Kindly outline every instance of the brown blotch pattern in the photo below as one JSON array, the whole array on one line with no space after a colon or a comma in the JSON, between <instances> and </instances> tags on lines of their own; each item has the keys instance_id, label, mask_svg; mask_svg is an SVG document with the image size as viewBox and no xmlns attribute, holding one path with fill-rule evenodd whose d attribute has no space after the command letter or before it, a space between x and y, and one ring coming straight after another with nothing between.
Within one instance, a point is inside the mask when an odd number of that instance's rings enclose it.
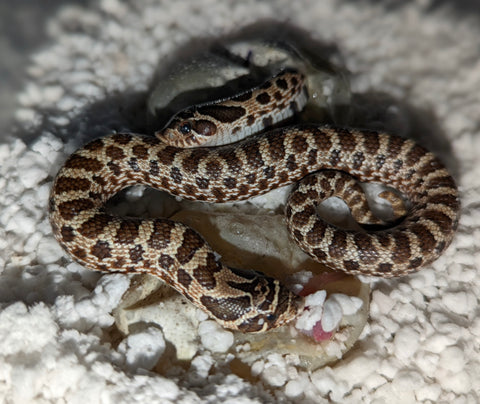
<instances>
[{"instance_id":1,"label":"brown blotch pattern","mask_svg":"<svg viewBox=\"0 0 480 404\"><path fill-rule=\"evenodd\" d=\"M189 262L193 257L198 249L200 249L204 244L203 239L192 229L188 228L183 234L182 244L177 250L176 257L180 264L183 265Z\"/></svg>"},{"instance_id":2,"label":"brown blotch pattern","mask_svg":"<svg viewBox=\"0 0 480 404\"><path fill-rule=\"evenodd\" d=\"M85 191L89 189L91 185L90 179L83 178L63 177L59 177L56 181L56 187L57 193L61 193L60 194L72 191Z\"/></svg>"},{"instance_id":3,"label":"brown blotch pattern","mask_svg":"<svg viewBox=\"0 0 480 404\"><path fill-rule=\"evenodd\" d=\"M250 114L250 115L247 116L247 125L249 126L253 125L253 124L255 121L255 115Z\"/></svg>"},{"instance_id":4,"label":"brown blotch pattern","mask_svg":"<svg viewBox=\"0 0 480 404\"><path fill-rule=\"evenodd\" d=\"M337 229L335 230L333 235L332 240L328 248L330 256L334 258L341 258L345 254L347 245L347 239L345 231Z\"/></svg>"},{"instance_id":5,"label":"brown blotch pattern","mask_svg":"<svg viewBox=\"0 0 480 404\"><path fill-rule=\"evenodd\" d=\"M182 167L187 173L194 174L198 172L199 165L202 160L208 155L208 151L204 149L194 149L194 150L191 155L183 159L182 163Z\"/></svg>"},{"instance_id":6,"label":"brown blotch pattern","mask_svg":"<svg viewBox=\"0 0 480 404\"><path fill-rule=\"evenodd\" d=\"M180 268L179 268L177 272L177 282L178 282L186 288L184 289L188 289L193 280L192 276L186 271L184 269Z\"/></svg>"},{"instance_id":7,"label":"brown blotch pattern","mask_svg":"<svg viewBox=\"0 0 480 404\"><path fill-rule=\"evenodd\" d=\"M128 163L132 170L132 171L137 172L141 171L140 170L140 168L138 164L138 160L136 158L132 157L132 158L128 160Z\"/></svg>"},{"instance_id":8,"label":"brown blotch pattern","mask_svg":"<svg viewBox=\"0 0 480 404\"><path fill-rule=\"evenodd\" d=\"M114 176L118 177L122 175L122 170L120 166L112 161L111 161L107 163L107 166Z\"/></svg>"},{"instance_id":9,"label":"brown blotch pattern","mask_svg":"<svg viewBox=\"0 0 480 404\"><path fill-rule=\"evenodd\" d=\"M314 246L318 246L320 244L324 237L326 229L327 229L327 225L324 221L320 220L316 220L312 228L306 235L306 236L305 240L310 244Z\"/></svg>"},{"instance_id":10,"label":"brown blotch pattern","mask_svg":"<svg viewBox=\"0 0 480 404\"><path fill-rule=\"evenodd\" d=\"M256 96L256 100L259 104L264 105L268 104L269 103L271 99L270 95L266 92L262 92Z\"/></svg>"},{"instance_id":11,"label":"brown blotch pattern","mask_svg":"<svg viewBox=\"0 0 480 404\"><path fill-rule=\"evenodd\" d=\"M125 154L122 148L121 148L117 146L111 145L106 148L105 152L108 157L114 160L124 159L123 158L125 157Z\"/></svg>"},{"instance_id":12,"label":"brown blotch pattern","mask_svg":"<svg viewBox=\"0 0 480 404\"><path fill-rule=\"evenodd\" d=\"M299 153L303 153L308 149L308 145L304 137L299 135L295 137L292 143L292 146L295 152Z\"/></svg>"},{"instance_id":13,"label":"brown blotch pattern","mask_svg":"<svg viewBox=\"0 0 480 404\"><path fill-rule=\"evenodd\" d=\"M221 173L221 166L219 162L215 160L209 160L205 166L205 170L208 177L214 180L218 179Z\"/></svg>"},{"instance_id":14,"label":"brown blotch pattern","mask_svg":"<svg viewBox=\"0 0 480 404\"><path fill-rule=\"evenodd\" d=\"M133 154L139 159L143 160L148 158L149 155L146 147L142 145L137 145L132 148L132 150Z\"/></svg>"},{"instance_id":15,"label":"brown blotch pattern","mask_svg":"<svg viewBox=\"0 0 480 404\"><path fill-rule=\"evenodd\" d=\"M377 252L373 246L372 240L371 236L365 233L356 233L354 236L354 242L358 249L358 254L361 261L367 264L373 264L378 260L378 256Z\"/></svg>"},{"instance_id":16,"label":"brown blotch pattern","mask_svg":"<svg viewBox=\"0 0 480 404\"><path fill-rule=\"evenodd\" d=\"M342 150L347 153L350 153L354 151L357 145L357 142L355 136L347 129L339 129L338 132L339 130L340 141L342 146Z\"/></svg>"},{"instance_id":17,"label":"brown blotch pattern","mask_svg":"<svg viewBox=\"0 0 480 404\"><path fill-rule=\"evenodd\" d=\"M390 158L396 158L399 154L400 156L401 149L405 141L402 138L394 136L390 136L388 139L387 149L387 153Z\"/></svg>"},{"instance_id":18,"label":"brown blotch pattern","mask_svg":"<svg viewBox=\"0 0 480 404\"><path fill-rule=\"evenodd\" d=\"M91 254L95 256L99 259L102 260L106 258L110 258L111 256L111 250L108 242L106 241L99 240L91 249Z\"/></svg>"},{"instance_id":19,"label":"brown blotch pattern","mask_svg":"<svg viewBox=\"0 0 480 404\"><path fill-rule=\"evenodd\" d=\"M331 151L330 156L329 163L330 161L331 166L336 167L342 159L340 157L341 151L337 149L335 149Z\"/></svg>"},{"instance_id":20,"label":"brown blotch pattern","mask_svg":"<svg viewBox=\"0 0 480 404\"><path fill-rule=\"evenodd\" d=\"M133 248L129 249L129 257L131 262L133 263L137 263L143 259L143 255L144 251L143 247L140 245L135 245Z\"/></svg>"},{"instance_id":21,"label":"brown blotch pattern","mask_svg":"<svg viewBox=\"0 0 480 404\"><path fill-rule=\"evenodd\" d=\"M410 246L410 242L408 236L403 233L397 232L394 235L394 239L392 257L392 261L400 263L403 263L409 260L411 255Z\"/></svg>"},{"instance_id":22,"label":"brown blotch pattern","mask_svg":"<svg viewBox=\"0 0 480 404\"><path fill-rule=\"evenodd\" d=\"M157 153L157 158L161 164L165 165L166 166L170 166L173 162L175 158L176 155L180 149L171 146L167 146L163 148Z\"/></svg>"},{"instance_id":23,"label":"brown blotch pattern","mask_svg":"<svg viewBox=\"0 0 480 404\"><path fill-rule=\"evenodd\" d=\"M132 135L130 134L123 133L119 133L111 136L112 140L116 143L123 145L127 145L132 139Z\"/></svg>"},{"instance_id":24,"label":"brown blotch pattern","mask_svg":"<svg viewBox=\"0 0 480 404\"><path fill-rule=\"evenodd\" d=\"M102 213L97 213L96 215L87 220L79 227L78 232L83 236L90 239L95 239L99 234L103 233L104 228L111 223L111 218L109 215Z\"/></svg>"},{"instance_id":25,"label":"brown blotch pattern","mask_svg":"<svg viewBox=\"0 0 480 404\"><path fill-rule=\"evenodd\" d=\"M150 164L150 168L149 171L150 175L154 176L155 177L159 176L160 172L158 162L154 160L151 160L149 164Z\"/></svg>"},{"instance_id":26,"label":"brown blotch pattern","mask_svg":"<svg viewBox=\"0 0 480 404\"><path fill-rule=\"evenodd\" d=\"M357 261L349 260L344 260L343 263L344 266L348 273L349 272L354 272L359 271L360 267L359 263Z\"/></svg>"},{"instance_id":27,"label":"brown blotch pattern","mask_svg":"<svg viewBox=\"0 0 480 404\"><path fill-rule=\"evenodd\" d=\"M407 166L411 166L418 162L425 154L425 149L418 145L416 145L410 149L406 155L405 162Z\"/></svg>"},{"instance_id":28,"label":"brown blotch pattern","mask_svg":"<svg viewBox=\"0 0 480 404\"><path fill-rule=\"evenodd\" d=\"M217 262L213 253L209 253L205 260L205 264L200 264L193 270L193 274L196 281L203 287L209 290L211 290L215 288L217 284L215 277L216 273L222 270L221 263Z\"/></svg>"},{"instance_id":29,"label":"brown blotch pattern","mask_svg":"<svg viewBox=\"0 0 480 404\"><path fill-rule=\"evenodd\" d=\"M376 155L380 147L380 141L378 133L374 132L369 132L368 134L364 136L363 145L364 143L364 148L367 150L370 155Z\"/></svg>"},{"instance_id":30,"label":"brown blotch pattern","mask_svg":"<svg viewBox=\"0 0 480 404\"><path fill-rule=\"evenodd\" d=\"M102 139L97 139L95 140L94 140L84 146L85 149L90 151L92 152L97 151L103 148L104 147L104 143Z\"/></svg>"},{"instance_id":31,"label":"brown blotch pattern","mask_svg":"<svg viewBox=\"0 0 480 404\"><path fill-rule=\"evenodd\" d=\"M282 78L277 78L275 82L277 86L278 87L283 90L287 90L288 88L288 84L286 80Z\"/></svg>"},{"instance_id":32,"label":"brown blotch pattern","mask_svg":"<svg viewBox=\"0 0 480 404\"><path fill-rule=\"evenodd\" d=\"M234 321L241 317L244 312L250 307L250 298L247 296L236 297L226 298L216 298L206 295L200 297L201 302L207 310L211 312L213 316L223 321Z\"/></svg>"},{"instance_id":33,"label":"brown blotch pattern","mask_svg":"<svg viewBox=\"0 0 480 404\"><path fill-rule=\"evenodd\" d=\"M254 147L248 147L244 149L249 166L250 166L254 168L258 168L263 166L264 162L262 158L262 156L258 148Z\"/></svg>"},{"instance_id":34,"label":"brown blotch pattern","mask_svg":"<svg viewBox=\"0 0 480 404\"><path fill-rule=\"evenodd\" d=\"M66 225L61 227L61 235L63 239L64 242L70 242L74 240L76 235L74 229L70 226L66 226Z\"/></svg>"},{"instance_id":35,"label":"brown blotch pattern","mask_svg":"<svg viewBox=\"0 0 480 404\"><path fill-rule=\"evenodd\" d=\"M95 158L89 158L76 154L74 154L67 160L64 166L65 168L76 169L83 169L89 172L95 172L100 171L103 167L103 163Z\"/></svg>"},{"instance_id":36,"label":"brown blotch pattern","mask_svg":"<svg viewBox=\"0 0 480 404\"><path fill-rule=\"evenodd\" d=\"M169 272L173 271L175 268L175 260L169 255L165 254L161 254L158 260L158 262L161 268L168 273Z\"/></svg>"},{"instance_id":37,"label":"brown blotch pattern","mask_svg":"<svg viewBox=\"0 0 480 404\"><path fill-rule=\"evenodd\" d=\"M245 108L241 107L229 106L220 106L208 105L197 108L202 115L210 116L222 123L230 123L235 121L244 116L246 112Z\"/></svg>"},{"instance_id":38,"label":"brown blotch pattern","mask_svg":"<svg viewBox=\"0 0 480 404\"><path fill-rule=\"evenodd\" d=\"M139 226L139 221L127 220L122 221L117 231L115 238L115 243L126 244L133 244L135 240L138 236Z\"/></svg>"},{"instance_id":39,"label":"brown blotch pattern","mask_svg":"<svg viewBox=\"0 0 480 404\"><path fill-rule=\"evenodd\" d=\"M233 101L242 102L248 101L252 96L252 91L248 91L232 98Z\"/></svg>"},{"instance_id":40,"label":"brown blotch pattern","mask_svg":"<svg viewBox=\"0 0 480 404\"><path fill-rule=\"evenodd\" d=\"M269 116L264 118L263 117L262 123L264 128L267 128L273 125L273 118Z\"/></svg>"},{"instance_id":41,"label":"brown blotch pattern","mask_svg":"<svg viewBox=\"0 0 480 404\"><path fill-rule=\"evenodd\" d=\"M95 205L91 199L81 198L77 199L60 203L58 206L58 210L62 218L67 221L71 220L83 211L92 209Z\"/></svg>"},{"instance_id":42,"label":"brown blotch pattern","mask_svg":"<svg viewBox=\"0 0 480 404\"><path fill-rule=\"evenodd\" d=\"M363 152L358 152L354 153L352 157L353 157L352 162L352 167L355 169L359 169L362 165L365 159L365 156Z\"/></svg>"},{"instance_id":43,"label":"brown blotch pattern","mask_svg":"<svg viewBox=\"0 0 480 404\"><path fill-rule=\"evenodd\" d=\"M388 273L392 271L393 267L394 266L390 263L380 263L377 268L378 272L383 273Z\"/></svg>"},{"instance_id":44,"label":"brown blotch pattern","mask_svg":"<svg viewBox=\"0 0 480 404\"><path fill-rule=\"evenodd\" d=\"M174 183L178 184L182 183L183 176L181 170L177 167L172 167L170 171L170 176Z\"/></svg>"},{"instance_id":45,"label":"brown blotch pattern","mask_svg":"<svg viewBox=\"0 0 480 404\"><path fill-rule=\"evenodd\" d=\"M227 177L223 180L223 184L229 189L233 189L236 187L237 181L234 177Z\"/></svg>"}]
</instances>

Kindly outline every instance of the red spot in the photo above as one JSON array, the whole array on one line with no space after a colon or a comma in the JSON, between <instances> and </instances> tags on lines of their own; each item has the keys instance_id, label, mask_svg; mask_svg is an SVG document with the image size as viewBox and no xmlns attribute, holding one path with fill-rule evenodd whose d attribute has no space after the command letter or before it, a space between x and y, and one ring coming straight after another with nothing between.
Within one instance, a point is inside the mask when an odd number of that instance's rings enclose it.
<instances>
[{"instance_id":1,"label":"red spot","mask_svg":"<svg viewBox=\"0 0 480 404\"><path fill-rule=\"evenodd\" d=\"M312 330L312 336L315 341L318 342L329 340L334 334L336 330L335 330L328 332L324 331L322 327L321 322L320 321L315 324L315 325Z\"/></svg>"}]
</instances>

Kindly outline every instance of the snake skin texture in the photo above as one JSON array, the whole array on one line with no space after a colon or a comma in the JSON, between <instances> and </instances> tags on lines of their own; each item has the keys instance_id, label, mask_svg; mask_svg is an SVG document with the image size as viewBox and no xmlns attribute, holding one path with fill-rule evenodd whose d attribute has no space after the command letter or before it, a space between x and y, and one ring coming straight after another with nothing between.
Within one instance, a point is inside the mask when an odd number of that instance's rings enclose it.
<instances>
[{"instance_id":1,"label":"snake skin texture","mask_svg":"<svg viewBox=\"0 0 480 404\"><path fill-rule=\"evenodd\" d=\"M49 202L50 219L54 235L65 250L77 261L88 268L105 272L148 273L160 277L225 327L246 332L262 332L290 322L303 308L303 299L291 292L277 280L255 271L227 267L198 233L185 225L166 219L146 219L114 216L105 210L107 200L127 186L143 184L186 199L213 202L241 201L291 183L298 183L289 198L286 207L286 221L293 237L309 255L335 269L349 273L387 277L405 275L435 260L450 243L458 222L459 204L455 182L441 163L434 155L412 141L377 132L310 125L298 125L274 130L229 145L188 149L171 146L154 137L132 134L113 134L90 142L68 158L55 179ZM383 183L403 193L410 203L405 216L396 226L375 232L344 230L328 224L316 215L316 204L327 197L340 195L356 206L359 192L352 190L347 174L354 177L355 181ZM361 223L375 221L361 206L354 215ZM259 90L272 95L278 87L273 83ZM252 91L248 99L257 98L262 93ZM213 112L209 118L214 119L219 116ZM244 103L248 101L245 95L240 101Z\"/></svg>"}]
</instances>

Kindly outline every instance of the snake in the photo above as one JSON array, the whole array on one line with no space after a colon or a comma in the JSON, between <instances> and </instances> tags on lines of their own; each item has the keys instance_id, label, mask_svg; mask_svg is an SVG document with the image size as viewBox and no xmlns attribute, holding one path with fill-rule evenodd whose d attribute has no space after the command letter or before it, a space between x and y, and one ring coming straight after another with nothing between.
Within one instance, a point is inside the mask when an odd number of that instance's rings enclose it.
<instances>
[{"instance_id":1,"label":"snake","mask_svg":"<svg viewBox=\"0 0 480 404\"><path fill-rule=\"evenodd\" d=\"M412 140L381 132L308 123L278 126L278 122L294 115L303 108L307 98L305 74L286 69L258 86L225 99L188 108L179 112L157 136L129 133L113 133L89 142L67 158L55 177L49 199L49 217L54 236L72 258L89 269L110 273L143 273L156 275L226 328L251 333L264 332L291 322L305 309L304 298L294 293L282 282L259 271L229 267L197 231L179 222L164 218L144 218L115 215L106 210L107 201L124 188L140 183L184 199L216 203L242 201L284 186L295 184L285 204L285 218L291 237L309 256L333 269L351 274L385 277L402 276L418 270L436 260L450 243L457 227L459 214L459 196L454 179L436 156ZM375 223L359 183L382 183L400 192L408 202L404 215L392 224L375 229L344 229L331 224L318 215L317 208L322 201L333 196L343 198L360 224ZM233 143L218 145L212 139L217 135L235 139ZM259 131L240 140L234 136Z\"/></svg>"}]
</instances>

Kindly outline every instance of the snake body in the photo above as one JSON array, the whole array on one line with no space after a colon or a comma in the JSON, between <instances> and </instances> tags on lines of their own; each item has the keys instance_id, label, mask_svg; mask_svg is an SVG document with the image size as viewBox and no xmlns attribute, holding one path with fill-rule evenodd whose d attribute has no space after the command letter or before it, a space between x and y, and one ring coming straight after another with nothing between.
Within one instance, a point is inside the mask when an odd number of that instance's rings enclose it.
<instances>
[{"instance_id":1,"label":"snake body","mask_svg":"<svg viewBox=\"0 0 480 404\"><path fill-rule=\"evenodd\" d=\"M154 137L132 134L114 134L92 141L70 156L59 171L52 189L49 204L50 218L54 235L66 251L77 261L89 268L107 272L141 272L153 274L161 278L226 327L246 332L261 332L277 327L293 319L303 308L303 301L278 281L256 271L227 267L198 233L183 224L166 219L146 219L114 216L105 211L105 202L123 188L136 184L144 184L186 199L213 202L224 202L244 200L282 186L298 182L286 205L287 224L293 237L308 254L334 268L351 273L388 277L408 274L435 260L450 243L458 221L459 202L455 182L441 163L434 155L412 141L377 132L310 125L298 125L274 130L229 145L188 149L171 146ZM341 230L317 218L315 204L332 195L348 196L353 192L342 175L335 174L332 169L354 176L359 182L379 182L395 188L407 197L411 205L403 221L395 227L375 232ZM271 83L236 100L245 104L263 93L275 98L277 77ZM244 113L262 119L257 110L264 110L264 104L252 101ZM221 126L214 108L208 119ZM231 127L237 126L238 116L229 123Z\"/></svg>"}]
</instances>

